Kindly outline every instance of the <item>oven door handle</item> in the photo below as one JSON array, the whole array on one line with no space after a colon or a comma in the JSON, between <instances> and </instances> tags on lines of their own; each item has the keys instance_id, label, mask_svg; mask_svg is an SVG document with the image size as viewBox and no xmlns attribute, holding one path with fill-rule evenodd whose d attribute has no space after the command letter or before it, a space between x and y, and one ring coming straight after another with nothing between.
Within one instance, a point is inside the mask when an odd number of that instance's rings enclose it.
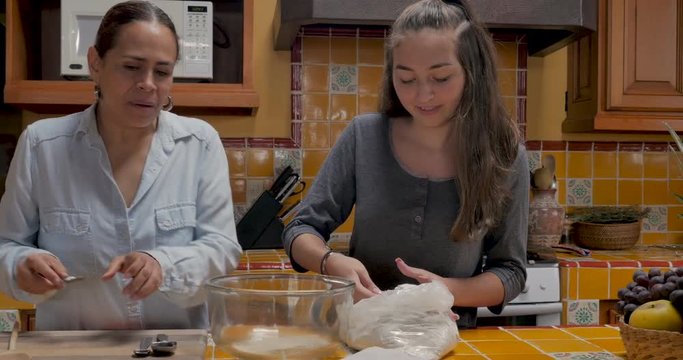
<instances>
[{"instance_id":1,"label":"oven door handle","mask_svg":"<svg viewBox=\"0 0 683 360\"><path fill-rule=\"evenodd\" d=\"M520 304L509 304L505 306L501 314L497 315L492 313L488 308L483 307L477 308L477 317L495 317L512 316L535 315L558 313L561 313L562 309L562 302L552 302L550 303Z\"/></svg>"}]
</instances>

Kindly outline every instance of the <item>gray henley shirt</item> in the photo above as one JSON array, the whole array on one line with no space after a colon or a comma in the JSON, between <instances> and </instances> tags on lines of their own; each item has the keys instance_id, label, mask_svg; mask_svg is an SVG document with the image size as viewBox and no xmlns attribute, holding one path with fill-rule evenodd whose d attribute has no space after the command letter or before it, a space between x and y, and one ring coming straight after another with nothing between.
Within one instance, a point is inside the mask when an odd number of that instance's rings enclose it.
<instances>
[{"instance_id":1,"label":"gray henley shirt","mask_svg":"<svg viewBox=\"0 0 683 360\"><path fill-rule=\"evenodd\" d=\"M347 219L355 204L355 219L349 247L349 255L359 259L366 267L373 281L384 291L403 283L416 283L398 272L394 259L400 256L409 265L427 270L443 277L467 278L488 271L498 276L504 285L505 298L502 304L489 308L495 313L499 313L505 304L516 297L524 287L525 279L529 178L526 151L521 145L508 183L511 191L503 219L478 240L451 241L449 233L460 207L457 183L452 179L433 180L414 176L401 165L394 155L390 138L391 119L379 114L365 114L357 117L349 124L333 147L295 217L286 227L283 234L284 248L290 256L293 267L298 271L307 271L291 258L291 246L294 239L304 233L313 234L327 241L334 230ZM476 308L453 308L461 317L457 324L462 327L476 326Z\"/></svg>"}]
</instances>

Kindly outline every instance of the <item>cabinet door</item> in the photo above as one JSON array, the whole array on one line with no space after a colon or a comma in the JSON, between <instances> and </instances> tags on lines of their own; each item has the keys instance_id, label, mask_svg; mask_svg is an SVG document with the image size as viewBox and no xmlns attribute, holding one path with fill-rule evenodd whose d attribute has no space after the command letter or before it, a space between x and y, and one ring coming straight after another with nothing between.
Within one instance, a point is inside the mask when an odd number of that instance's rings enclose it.
<instances>
[{"instance_id":1,"label":"cabinet door","mask_svg":"<svg viewBox=\"0 0 683 360\"><path fill-rule=\"evenodd\" d=\"M607 97L606 110L630 110L683 111L683 0L616 0L609 3L607 23L608 35Z\"/></svg>"}]
</instances>

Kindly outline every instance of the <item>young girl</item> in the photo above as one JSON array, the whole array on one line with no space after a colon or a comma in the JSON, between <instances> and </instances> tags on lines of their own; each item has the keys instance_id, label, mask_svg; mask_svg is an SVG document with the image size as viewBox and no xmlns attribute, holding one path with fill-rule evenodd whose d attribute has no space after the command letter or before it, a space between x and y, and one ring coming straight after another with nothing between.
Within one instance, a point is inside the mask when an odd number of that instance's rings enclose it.
<instances>
[{"instance_id":1,"label":"young girl","mask_svg":"<svg viewBox=\"0 0 683 360\"><path fill-rule=\"evenodd\" d=\"M476 325L476 307L487 306L496 314L524 288L525 274L529 174L525 150L521 144L516 124L506 114L497 86L495 52L490 36L466 5L450 5L438 0L422 0L406 8L395 22L386 46L381 113L358 116L346 129L330 153L295 219L286 227L283 237L293 267L299 271L309 270L354 280L356 284L355 299L365 298L407 282L443 281L453 294L460 327L470 327ZM325 242L336 228L346 220L355 205L355 220L348 256L330 251Z\"/></svg>"}]
</instances>

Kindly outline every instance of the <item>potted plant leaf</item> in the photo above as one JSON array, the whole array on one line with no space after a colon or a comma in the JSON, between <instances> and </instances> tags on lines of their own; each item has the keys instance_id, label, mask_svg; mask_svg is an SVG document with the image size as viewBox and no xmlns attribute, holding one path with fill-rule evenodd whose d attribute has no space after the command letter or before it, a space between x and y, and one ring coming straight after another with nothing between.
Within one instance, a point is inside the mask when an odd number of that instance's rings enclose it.
<instances>
[{"instance_id":1,"label":"potted plant leaf","mask_svg":"<svg viewBox=\"0 0 683 360\"><path fill-rule=\"evenodd\" d=\"M638 206L626 206L622 207L612 206L596 206L596 207L577 208L571 216L573 222L573 240L579 246L591 249L616 250L625 249L629 248L636 244L639 238L641 230L642 219L646 217L649 212L649 208L642 208Z\"/></svg>"}]
</instances>

